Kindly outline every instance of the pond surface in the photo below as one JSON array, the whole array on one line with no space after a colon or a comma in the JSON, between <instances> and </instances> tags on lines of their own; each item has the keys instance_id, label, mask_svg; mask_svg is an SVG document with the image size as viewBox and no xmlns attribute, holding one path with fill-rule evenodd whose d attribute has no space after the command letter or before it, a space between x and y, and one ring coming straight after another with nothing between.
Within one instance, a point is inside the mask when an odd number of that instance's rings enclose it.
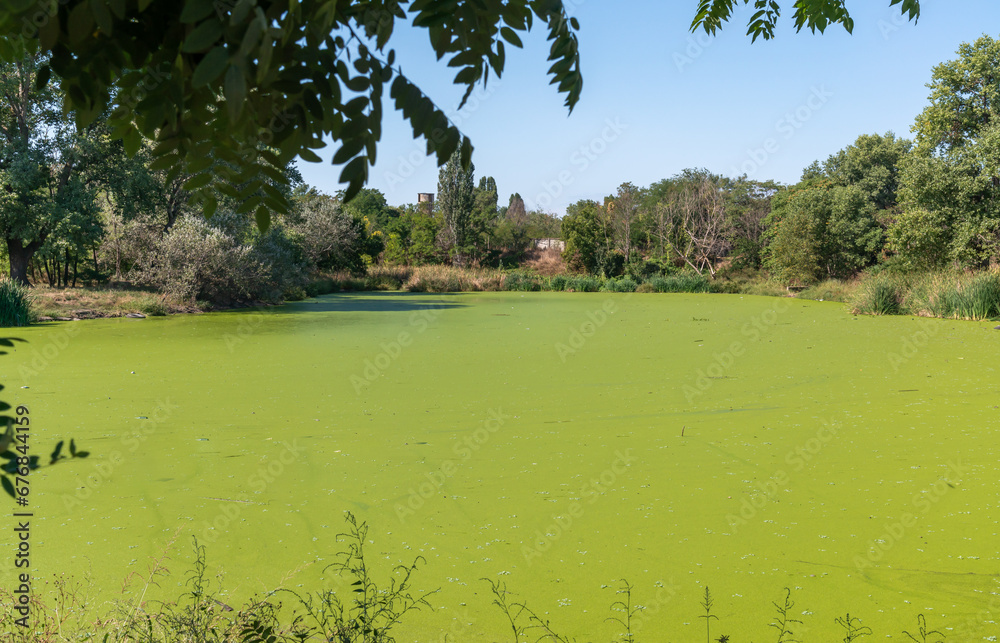
<instances>
[{"instance_id":1,"label":"pond surface","mask_svg":"<svg viewBox=\"0 0 1000 643\"><path fill-rule=\"evenodd\" d=\"M499 580L563 634L583 640L609 640L622 629L605 619L623 578L633 585L633 602L647 606L637 625L650 640L698 640L705 635L700 602L707 584L715 600L712 637L727 633L736 641L771 639L772 604L789 588L808 639L834 638L836 616L856 615L880 637L903 641L902 629L915 632L918 612L954 640L978 640L998 633L978 611L997 598L1000 487L997 483L1000 333L989 323L851 316L841 304L723 295L508 293L437 295L364 293L333 295L268 310L142 319L116 319L49 324L5 333L28 340L0 360L5 402L30 406L35 453L47 453L58 439L73 438L93 456L40 470L33 478L35 576L66 574L88 579L93 597L112 599L137 595L144 582L122 586L129 574L146 575L166 550L170 575L148 589L147 598L176 598L193 558L191 536L206 546L211 572L222 572L230 605L279 586L309 590L340 548L346 510L370 524L368 558L382 580L392 565L424 557L415 587L441 590L430 599L436 610L411 614L397 632L398 640L498 641L508 631L483 578ZM9 551L13 532L3 529L0 544ZM0 574L14 578L7 555Z\"/></svg>"}]
</instances>

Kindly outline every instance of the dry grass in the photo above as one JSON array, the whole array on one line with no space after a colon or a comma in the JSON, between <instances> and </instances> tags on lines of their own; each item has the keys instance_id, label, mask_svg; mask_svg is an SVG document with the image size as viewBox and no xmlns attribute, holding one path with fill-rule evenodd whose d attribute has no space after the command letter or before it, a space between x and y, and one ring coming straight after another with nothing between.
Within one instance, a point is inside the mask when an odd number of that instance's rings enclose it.
<instances>
[{"instance_id":1,"label":"dry grass","mask_svg":"<svg viewBox=\"0 0 1000 643\"><path fill-rule=\"evenodd\" d=\"M92 287L82 287L61 289L53 288L43 285L36 285L30 290L34 301L33 308L38 317L75 317L79 318L96 317L120 317L130 313L140 313L146 315L161 315L185 312L198 312L198 308L189 302L182 301L152 292L132 288Z\"/></svg>"},{"instance_id":2,"label":"dry grass","mask_svg":"<svg viewBox=\"0 0 1000 643\"><path fill-rule=\"evenodd\" d=\"M567 273L567 266L563 260L561 252L554 248L542 250L534 249L526 253L523 265L527 269L535 271L540 275L545 276L553 276Z\"/></svg>"}]
</instances>

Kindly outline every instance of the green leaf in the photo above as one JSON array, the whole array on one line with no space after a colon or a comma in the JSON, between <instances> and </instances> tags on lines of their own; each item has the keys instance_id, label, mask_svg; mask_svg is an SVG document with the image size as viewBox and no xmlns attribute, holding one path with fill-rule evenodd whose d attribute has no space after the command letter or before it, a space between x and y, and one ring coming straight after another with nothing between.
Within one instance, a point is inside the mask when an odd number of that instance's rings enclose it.
<instances>
[{"instance_id":1,"label":"green leaf","mask_svg":"<svg viewBox=\"0 0 1000 643\"><path fill-rule=\"evenodd\" d=\"M16 495L14 487L12 483L7 476L0 476L0 484L3 488L5 492L13 498L16 498Z\"/></svg>"},{"instance_id":2,"label":"green leaf","mask_svg":"<svg viewBox=\"0 0 1000 643\"><path fill-rule=\"evenodd\" d=\"M265 206L260 206L255 212L255 218L257 226L261 233L266 233L270 226L270 213Z\"/></svg>"},{"instance_id":3,"label":"green leaf","mask_svg":"<svg viewBox=\"0 0 1000 643\"><path fill-rule=\"evenodd\" d=\"M213 13L215 7L214 0L186 0L180 16L180 22L187 24L199 22ZM142 1L140 0L140 10L143 10ZM147 6L151 0L146 0Z\"/></svg>"},{"instance_id":4,"label":"green leaf","mask_svg":"<svg viewBox=\"0 0 1000 643\"><path fill-rule=\"evenodd\" d=\"M35 86L36 90L39 90L45 87L51 75L51 67L47 64L40 67L36 73Z\"/></svg>"},{"instance_id":5,"label":"green leaf","mask_svg":"<svg viewBox=\"0 0 1000 643\"><path fill-rule=\"evenodd\" d=\"M205 172L204 173L198 174L186 181L183 185L183 189L189 191L194 191L206 186L211 183L214 177L211 173Z\"/></svg>"},{"instance_id":6,"label":"green leaf","mask_svg":"<svg viewBox=\"0 0 1000 643\"><path fill-rule=\"evenodd\" d=\"M95 21L100 29L105 35L110 36L113 34L113 20L105 0L91 0L91 9Z\"/></svg>"},{"instance_id":7,"label":"green leaf","mask_svg":"<svg viewBox=\"0 0 1000 643\"><path fill-rule=\"evenodd\" d=\"M60 440L55 447L51 455L51 461L55 461L59 458L64 442L65 441Z\"/></svg>"},{"instance_id":8,"label":"green leaf","mask_svg":"<svg viewBox=\"0 0 1000 643\"><path fill-rule=\"evenodd\" d=\"M200 24L186 37L180 51L187 53L192 53L201 52L207 49L215 43L222 36L222 26L220 22L214 18L205 21Z\"/></svg>"},{"instance_id":9,"label":"green leaf","mask_svg":"<svg viewBox=\"0 0 1000 643\"><path fill-rule=\"evenodd\" d=\"M304 160L308 162L318 163L322 161L322 158L316 154L311 150L307 148L302 148L299 152L299 156Z\"/></svg>"},{"instance_id":10,"label":"green leaf","mask_svg":"<svg viewBox=\"0 0 1000 643\"><path fill-rule=\"evenodd\" d=\"M243 102L246 98L246 81L242 72L236 65L229 67L226 73L224 87L224 93L226 100L228 110L232 116L236 116L243 110Z\"/></svg>"},{"instance_id":11,"label":"green leaf","mask_svg":"<svg viewBox=\"0 0 1000 643\"><path fill-rule=\"evenodd\" d=\"M89 37L93 33L94 20L89 5L89 0L82 0L84 1L77 5L70 11L68 22L68 34L70 43L78 43Z\"/></svg>"},{"instance_id":12,"label":"green leaf","mask_svg":"<svg viewBox=\"0 0 1000 643\"><path fill-rule=\"evenodd\" d=\"M523 48L523 43L514 30L507 26L500 28L500 33L503 38L512 45L519 48Z\"/></svg>"},{"instance_id":13,"label":"green leaf","mask_svg":"<svg viewBox=\"0 0 1000 643\"><path fill-rule=\"evenodd\" d=\"M191 82L193 88L198 88L209 84L217 79L223 72L226 68L229 62L228 52L224 46L217 46L208 53L199 63L193 73Z\"/></svg>"},{"instance_id":14,"label":"green leaf","mask_svg":"<svg viewBox=\"0 0 1000 643\"><path fill-rule=\"evenodd\" d=\"M142 134L135 128L130 125L122 140L126 152L130 157L134 157L136 153L140 148L142 144Z\"/></svg>"}]
</instances>

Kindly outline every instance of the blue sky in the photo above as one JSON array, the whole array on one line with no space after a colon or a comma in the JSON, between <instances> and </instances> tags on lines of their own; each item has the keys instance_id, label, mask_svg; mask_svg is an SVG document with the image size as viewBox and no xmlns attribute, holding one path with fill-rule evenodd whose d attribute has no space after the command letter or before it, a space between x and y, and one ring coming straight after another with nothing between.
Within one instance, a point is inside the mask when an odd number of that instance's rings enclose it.
<instances>
[{"instance_id":1,"label":"blue sky","mask_svg":"<svg viewBox=\"0 0 1000 643\"><path fill-rule=\"evenodd\" d=\"M454 70L436 61L424 31L398 23L392 42L404 72L449 113L475 146L476 177L495 176L502 205L513 191L521 194L529 207L563 215L566 206L581 199L601 200L626 180L643 187L690 167L702 167L719 174L794 183L811 161L828 157L863 134L891 132L908 137L915 116L924 108L933 66L955 58L959 45L985 34L1000 38L1000 4L993 0L922 0L922 16L917 24L906 22L886 0L855 0L847 4L856 22L853 36L834 26L823 35L794 32L789 14L783 17L774 41L751 43L744 30L751 10L743 7L716 37L688 32L697 0L671 2L639 0L563 0L571 14L579 18L584 91L571 116L546 75L548 47L537 24L521 51L508 47L506 72L499 82L492 78L461 112L455 112L463 91L451 84ZM436 192L438 168L387 98L382 140L368 186L382 190L391 206L415 202L418 192ZM334 148L324 149L324 164L298 163L306 182L330 194L338 190L339 167L328 164ZM783 8L790 13L792 0L783 0Z\"/></svg>"}]
</instances>

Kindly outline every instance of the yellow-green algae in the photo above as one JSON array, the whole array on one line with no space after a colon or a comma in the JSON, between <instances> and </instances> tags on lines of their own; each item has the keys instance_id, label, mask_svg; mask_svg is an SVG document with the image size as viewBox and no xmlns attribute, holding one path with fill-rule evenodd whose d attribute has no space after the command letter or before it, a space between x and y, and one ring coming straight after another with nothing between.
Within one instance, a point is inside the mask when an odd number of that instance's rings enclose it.
<instances>
[{"instance_id":1,"label":"yellow-green algae","mask_svg":"<svg viewBox=\"0 0 1000 643\"><path fill-rule=\"evenodd\" d=\"M5 401L31 407L34 453L47 453L58 439L73 437L94 455L38 471L32 479L34 576L89 575L97 598L116 599L128 574L145 575L170 541L169 579L147 589L146 598L176 598L191 560L190 535L206 543L211 571L224 570L229 604L278 586L317 590L323 565L333 560L347 510L371 524L370 562L380 570L424 556L417 587L442 590L430 599L437 609L409 615L396 631L400 640L499 641L507 630L482 577L500 580L567 636L606 641L622 629L605 620L622 577L634 584L634 602L648 606L640 625L647 640L698 640L705 635L699 604L706 584L715 596L714 632L742 641L770 638L771 603L789 586L808 641L834 638L834 618L850 611L882 637L914 629L917 613L952 637L972 626L973 640L998 633L977 614L997 592L998 333L984 323L852 316L840 304L722 295L491 293L487 294L338 294L274 309L139 320L118 319L52 324L7 332L28 340L0 360ZM10 553L13 531L3 529L0 544ZM3 579L14 582L8 555L3 556ZM137 580L124 596L138 596Z\"/></svg>"}]
</instances>

